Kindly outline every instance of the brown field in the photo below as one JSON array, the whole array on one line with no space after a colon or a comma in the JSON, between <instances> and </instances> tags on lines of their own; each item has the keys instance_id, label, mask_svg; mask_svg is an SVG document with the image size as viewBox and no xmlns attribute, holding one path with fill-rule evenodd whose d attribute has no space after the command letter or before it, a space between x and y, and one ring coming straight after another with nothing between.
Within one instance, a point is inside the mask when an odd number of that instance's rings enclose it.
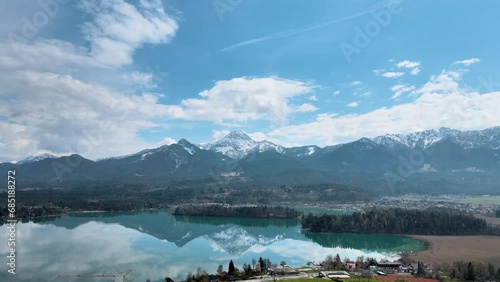
<instances>
[{"instance_id":1,"label":"brown field","mask_svg":"<svg viewBox=\"0 0 500 282\"><path fill-rule=\"evenodd\" d=\"M410 258L416 261L420 261L433 264L445 262L451 263L455 261L477 261L490 262L497 266L500 266L500 236L429 236L413 235L410 237L430 243L429 249L415 254L411 254Z\"/></svg>"}]
</instances>

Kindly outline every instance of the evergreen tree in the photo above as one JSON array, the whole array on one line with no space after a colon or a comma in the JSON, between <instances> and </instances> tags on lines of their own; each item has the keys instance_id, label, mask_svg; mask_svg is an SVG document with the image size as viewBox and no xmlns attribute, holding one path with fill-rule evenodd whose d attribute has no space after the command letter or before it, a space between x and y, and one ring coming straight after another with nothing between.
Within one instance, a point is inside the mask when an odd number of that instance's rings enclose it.
<instances>
[{"instance_id":1,"label":"evergreen tree","mask_svg":"<svg viewBox=\"0 0 500 282\"><path fill-rule=\"evenodd\" d=\"M262 257L259 257L259 261L261 272L264 272L266 270L266 266L264 260L263 261Z\"/></svg>"},{"instance_id":2,"label":"evergreen tree","mask_svg":"<svg viewBox=\"0 0 500 282\"><path fill-rule=\"evenodd\" d=\"M474 267L472 263L473 262L469 262L467 267L466 280L473 281L474 281L476 277L475 276Z\"/></svg>"},{"instance_id":3,"label":"evergreen tree","mask_svg":"<svg viewBox=\"0 0 500 282\"><path fill-rule=\"evenodd\" d=\"M234 264L232 260L230 260L228 268L228 274L230 275L234 274L235 270Z\"/></svg>"},{"instance_id":4,"label":"evergreen tree","mask_svg":"<svg viewBox=\"0 0 500 282\"><path fill-rule=\"evenodd\" d=\"M425 271L425 267L423 262L418 262L418 267L416 275L422 277L420 276L425 276L426 272Z\"/></svg>"},{"instance_id":5,"label":"evergreen tree","mask_svg":"<svg viewBox=\"0 0 500 282\"><path fill-rule=\"evenodd\" d=\"M223 265L221 264L220 263L217 269L217 273L222 273L223 271Z\"/></svg>"},{"instance_id":6,"label":"evergreen tree","mask_svg":"<svg viewBox=\"0 0 500 282\"><path fill-rule=\"evenodd\" d=\"M261 273L261 267L259 262L257 262L255 266L255 270L256 272Z\"/></svg>"},{"instance_id":7,"label":"evergreen tree","mask_svg":"<svg viewBox=\"0 0 500 282\"><path fill-rule=\"evenodd\" d=\"M496 278L495 276L496 279L500 279L500 268L499 266L496 272Z\"/></svg>"},{"instance_id":8,"label":"evergreen tree","mask_svg":"<svg viewBox=\"0 0 500 282\"><path fill-rule=\"evenodd\" d=\"M488 264L488 277L490 278L494 278L495 276L495 269L493 265L493 263L492 265L490 261Z\"/></svg>"},{"instance_id":9,"label":"evergreen tree","mask_svg":"<svg viewBox=\"0 0 500 282\"><path fill-rule=\"evenodd\" d=\"M342 265L342 262L338 253L337 253L335 257L334 264L334 268L336 269L340 269Z\"/></svg>"}]
</instances>

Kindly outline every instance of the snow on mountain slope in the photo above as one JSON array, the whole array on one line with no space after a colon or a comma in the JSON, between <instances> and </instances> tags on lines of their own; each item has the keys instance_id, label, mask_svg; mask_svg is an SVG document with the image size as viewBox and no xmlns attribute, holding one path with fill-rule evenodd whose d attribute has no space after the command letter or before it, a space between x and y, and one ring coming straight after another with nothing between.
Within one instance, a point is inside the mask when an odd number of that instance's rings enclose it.
<instances>
[{"instance_id":1,"label":"snow on mountain slope","mask_svg":"<svg viewBox=\"0 0 500 282\"><path fill-rule=\"evenodd\" d=\"M235 159L241 159L248 155L251 151L257 150L258 152L262 152L272 150L282 153L283 151L283 147L272 143L268 141L261 141L259 142L254 140L250 137L243 131L233 131L231 132L220 140L214 143L200 145L201 148L212 151L219 152L225 155Z\"/></svg>"},{"instance_id":2,"label":"snow on mountain slope","mask_svg":"<svg viewBox=\"0 0 500 282\"><path fill-rule=\"evenodd\" d=\"M184 138L180 140L179 140L177 144L183 147L188 153L192 155L193 154L200 149L199 147L191 143L185 139Z\"/></svg>"},{"instance_id":3,"label":"snow on mountain slope","mask_svg":"<svg viewBox=\"0 0 500 282\"><path fill-rule=\"evenodd\" d=\"M403 145L412 148L426 148L435 143L445 138L448 138L466 149L483 147L495 149L500 149L500 127L495 127L482 130L462 131L446 128L441 128L437 130L428 130L406 134L388 134L371 139L377 143L392 148Z\"/></svg>"},{"instance_id":4,"label":"snow on mountain slope","mask_svg":"<svg viewBox=\"0 0 500 282\"><path fill-rule=\"evenodd\" d=\"M16 164L24 164L39 161L46 159L54 159L58 157L50 154L42 154L35 156L31 155L27 157L21 161L20 161Z\"/></svg>"}]
</instances>

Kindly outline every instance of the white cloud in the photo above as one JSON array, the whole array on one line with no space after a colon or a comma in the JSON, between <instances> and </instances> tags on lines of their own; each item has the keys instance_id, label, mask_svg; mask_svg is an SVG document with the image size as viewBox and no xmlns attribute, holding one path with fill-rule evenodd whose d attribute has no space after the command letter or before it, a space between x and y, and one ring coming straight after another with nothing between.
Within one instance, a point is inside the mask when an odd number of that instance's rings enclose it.
<instances>
[{"instance_id":1,"label":"white cloud","mask_svg":"<svg viewBox=\"0 0 500 282\"><path fill-rule=\"evenodd\" d=\"M217 82L214 87L199 94L200 98L185 99L180 103L184 113L179 118L194 120L204 120L211 121L222 124L226 121L241 122L252 120L269 120L275 123L283 123L288 115L297 110L306 109L310 110L313 108L307 104L299 106L295 111L295 106L290 103L290 98L309 93L315 86L304 82L284 79L276 77L254 78L241 77Z\"/></svg>"},{"instance_id":2,"label":"white cloud","mask_svg":"<svg viewBox=\"0 0 500 282\"><path fill-rule=\"evenodd\" d=\"M350 103L345 106L353 108L355 107L358 107L360 103L359 101L354 101Z\"/></svg>"},{"instance_id":3,"label":"white cloud","mask_svg":"<svg viewBox=\"0 0 500 282\"><path fill-rule=\"evenodd\" d=\"M317 96L313 95L308 98L310 101L318 101L318 100Z\"/></svg>"},{"instance_id":4,"label":"white cloud","mask_svg":"<svg viewBox=\"0 0 500 282\"><path fill-rule=\"evenodd\" d=\"M313 105L309 103L304 103L298 107L296 111L299 112L313 112L318 110L318 108Z\"/></svg>"},{"instance_id":5,"label":"white cloud","mask_svg":"<svg viewBox=\"0 0 500 282\"><path fill-rule=\"evenodd\" d=\"M336 96L340 94L340 92L341 91L337 90L333 92L333 96Z\"/></svg>"},{"instance_id":6,"label":"white cloud","mask_svg":"<svg viewBox=\"0 0 500 282\"><path fill-rule=\"evenodd\" d=\"M141 5L135 6L122 0L103 1L93 0L87 0L80 3L80 8L87 13L93 16L93 20L83 24L82 31L86 39L90 42L91 48L91 56L103 65L114 67L132 63L132 57L134 50L147 43L157 44L169 42L175 35L178 29L178 25L176 21L165 13L160 2L140 1Z\"/></svg>"},{"instance_id":7,"label":"white cloud","mask_svg":"<svg viewBox=\"0 0 500 282\"><path fill-rule=\"evenodd\" d=\"M58 155L72 153L77 153L93 159L133 153L145 148L157 146L159 144L146 142L138 136L138 132L166 127L171 119L196 120L210 121L222 124L226 121L239 122L251 120L264 119L279 123L285 121L287 116L298 111L305 112L314 111L318 109L309 103L298 106L291 103L290 98L310 92L315 87L307 83L282 79L274 77L264 78L236 78L231 80L216 82L215 86L200 93L200 98L183 99L180 104L174 105L159 104L159 95L148 93L137 95L125 95L98 84L87 83L69 76L45 72L29 71L0 71L0 83L4 88L0 94L3 98L0 102L0 111L5 120L0 120L0 130L17 134L3 134L0 138L0 155L9 157L1 161L21 160L29 154L37 154L47 151ZM174 140L165 139L164 145Z\"/></svg>"},{"instance_id":8,"label":"white cloud","mask_svg":"<svg viewBox=\"0 0 500 282\"><path fill-rule=\"evenodd\" d=\"M143 87L146 89L151 89L156 87L153 74L149 73L145 73L134 71L133 72L127 73L122 74L121 76L124 81L135 85Z\"/></svg>"},{"instance_id":9,"label":"white cloud","mask_svg":"<svg viewBox=\"0 0 500 282\"><path fill-rule=\"evenodd\" d=\"M258 141L263 141L268 139L267 135L265 133L259 132L255 132L251 133L248 133L248 134L253 140Z\"/></svg>"},{"instance_id":10,"label":"white cloud","mask_svg":"<svg viewBox=\"0 0 500 282\"><path fill-rule=\"evenodd\" d=\"M430 79L424 86L417 90L412 92L412 94L438 93L447 93L458 92L459 88L459 84L458 82L461 78L462 73L453 71L443 71L438 75L433 75Z\"/></svg>"},{"instance_id":11,"label":"white cloud","mask_svg":"<svg viewBox=\"0 0 500 282\"><path fill-rule=\"evenodd\" d=\"M452 64L458 64L466 66L471 66L469 65L475 64L480 62L480 59L478 58L470 58L472 59L468 59L459 61L456 61Z\"/></svg>"},{"instance_id":12,"label":"white cloud","mask_svg":"<svg viewBox=\"0 0 500 282\"><path fill-rule=\"evenodd\" d=\"M167 137L163 139L159 142L158 146L167 145L169 145L177 143L177 141L171 138Z\"/></svg>"},{"instance_id":13,"label":"white cloud","mask_svg":"<svg viewBox=\"0 0 500 282\"><path fill-rule=\"evenodd\" d=\"M141 1L144 5L134 6L122 0L103 1L83 0L79 6L86 14L93 18L82 25L82 33L89 46L78 46L63 40L34 38L30 43L20 40L16 40L0 46L1 54L7 54L11 59L8 63L12 66L21 67L21 66L53 71L57 67L64 67L64 71L68 71L69 67L115 68L132 64L134 51L146 44L157 44L170 42L178 30L178 24L173 18L166 14L162 7L153 2Z\"/></svg>"},{"instance_id":14,"label":"white cloud","mask_svg":"<svg viewBox=\"0 0 500 282\"><path fill-rule=\"evenodd\" d=\"M441 127L448 127L463 130L480 129L499 125L498 120L498 106L500 102L500 92L494 92L481 94L457 87L461 74L444 70L440 75L432 76L429 82L418 90L421 95L410 102L389 107L384 107L362 114L333 115L329 114L318 114L315 121L305 123L280 127L267 134L275 140L280 140L282 144L287 144L287 140L293 140L293 144L307 144L312 143L322 145L329 145L354 141L362 137L373 137L389 133L406 133L429 129L435 129ZM393 89L397 91L411 86L401 85Z\"/></svg>"},{"instance_id":15,"label":"white cloud","mask_svg":"<svg viewBox=\"0 0 500 282\"><path fill-rule=\"evenodd\" d=\"M405 60L396 64L397 67L400 68L413 68L418 67L422 64L419 62L407 60Z\"/></svg>"},{"instance_id":16,"label":"white cloud","mask_svg":"<svg viewBox=\"0 0 500 282\"><path fill-rule=\"evenodd\" d=\"M353 96L360 97L368 97L372 95L373 94L372 91L371 91L365 87L361 81L353 81L348 84L354 88L354 89L352 93Z\"/></svg>"},{"instance_id":17,"label":"white cloud","mask_svg":"<svg viewBox=\"0 0 500 282\"><path fill-rule=\"evenodd\" d=\"M395 99L399 97L404 93L409 92L415 90L415 86L411 86L408 84L399 84L392 87L391 86L391 91L395 93L394 94L391 98L391 99Z\"/></svg>"},{"instance_id":18,"label":"white cloud","mask_svg":"<svg viewBox=\"0 0 500 282\"><path fill-rule=\"evenodd\" d=\"M212 138L212 142L215 142L220 140L230 133L230 131L228 130L213 130L212 133L213 133Z\"/></svg>"},{"instance_id":19,"label":"white cloud","mask_svg":"<svg viewBox=\"0 0 500 282\"><path fill-rule=\"evenodd\" d=\"M420 73L420 69L421 68L417 67L413 69L412 69L410 73L412 75L418 75Z\"/></svg>"},{"instance_id":20,"label":"white cloud","mask_svg":"<svg viewBox=\"0 0 500 282\"><path fill-rule=\"evenodd\" d=\"M395 78L403 76L405 74L402 72L386 72L380 75L388 78Z\"/></svg>"},{"instance_id":21,"label":"white cloud","mask_svg":"<svg viewBox=\"0 0 500 282\"><path fill-rule=\"evenodd\" d=\"M91 158L98 158L132 153L151 145L138 137L137 132L148 129L165 127L165 123L152 122L157 117L176 116L179 112L179 107L158 104L158 96L150 94L126 96L102 86L86 83L69 76L31 71L18 71L10 72L0 71L0 84L5 87L1 93L0 110L5 120L1 122L7 132L17 132L15 137L4 133L0 138L0 155L7 156L17 159L22 159L28 154L35 154L48 151L57 154L65 154L71 152L75 152Z\"/></svg>"}]
</instances>

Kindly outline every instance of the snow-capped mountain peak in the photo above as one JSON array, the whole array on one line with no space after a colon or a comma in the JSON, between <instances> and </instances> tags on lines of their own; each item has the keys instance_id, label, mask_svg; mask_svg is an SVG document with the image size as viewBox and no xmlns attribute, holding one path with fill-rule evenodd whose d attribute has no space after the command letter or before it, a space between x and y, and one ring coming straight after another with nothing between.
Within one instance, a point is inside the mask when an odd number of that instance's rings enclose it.
<instances>
[{"instance_id":1,"label":"snow-capped mountain peak","mask_svg":"<svg viewBox=\"0 0 500 282\"><path fill-rule=\"evenodd\" d=\"M16 164L24 164L39 161L46 159L53 159L57 158L57 156L50 154L49 154L45 153L47 154L42 154L34 156L35 155L30 155L21 161L20 161Z\"/></svg>"},{"instance_id":2,"label":"snow-capped mountain peak","mask_svg":"<svg viewBox=\"0 0 500 282\"><path fill-rule=\"evenodd\" d=\"M428 130L404 134L388 134L371 139L376 143L392 148L399 146L405 146L411 148L426 148L437 142L447 138L466 149L485 147L496 149L500 149L500 127L495 127L482 130L462 131L443 127L435 130Z\"/></svg>"},{"instance_id":3,"label":"snow-capped mountain peak","mask_svg":"<svg viewBox=\"0 0 500 282\"><path fill-rule=\"evenodd\" d=\"M188 153L192 155L194 153L201 148L193 144L186 140L186 139L183 138L177 142L177 144L183 147Z\"/></svg>"},{"instance_id":4,"label":"snow-capped mountain peak","mask_svg":"<svg viewBox=\"0 0 500 282\"><path fill-rule=\"evenodd\" d=\"M259 152L263 152L273 150L279 153L283 153L284 151L284 147L280 146L266 140L264 140L257 143L259 144L255 147L258 151Z\"/></svg>"},{"instance_id":5,"label":"snow-capped mountain peak","mask_svg":"<svg viewBox=\"0 0 500 282\"><path fill-rule=\"evenodd\" d=\"M275 144L266 140L262 141L256 141L251 138L248 134L241 130L237 131L233 131L228 134L220 140L210 144L206 144L200 145L201 148L218 152L235 159L241 159L248 155L251 152L256 151L261 152L273 150L283 154L284 149L283 147Z\"/></svg>"}]
</instances>

